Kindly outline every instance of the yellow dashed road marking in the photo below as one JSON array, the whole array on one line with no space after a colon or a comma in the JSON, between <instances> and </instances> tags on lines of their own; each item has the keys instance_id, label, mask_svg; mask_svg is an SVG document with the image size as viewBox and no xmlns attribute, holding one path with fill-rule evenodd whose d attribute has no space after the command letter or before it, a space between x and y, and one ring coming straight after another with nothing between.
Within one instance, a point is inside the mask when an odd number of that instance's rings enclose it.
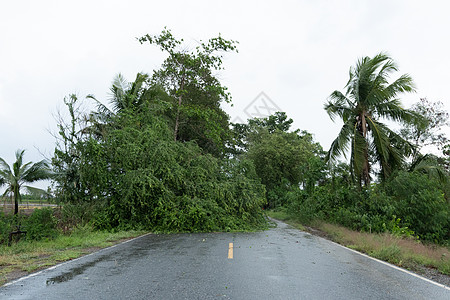
<instances>
[{"instance_id":1,"label":"yellow dashed road marking","mask_svg":"<svg viewBox=\"0 0 450 300\"><path fill-rule=\"evenodd\" d=\"M233 259L233 243L229 243L228 255L228 259Z\"/></svg>"}]
</instances>

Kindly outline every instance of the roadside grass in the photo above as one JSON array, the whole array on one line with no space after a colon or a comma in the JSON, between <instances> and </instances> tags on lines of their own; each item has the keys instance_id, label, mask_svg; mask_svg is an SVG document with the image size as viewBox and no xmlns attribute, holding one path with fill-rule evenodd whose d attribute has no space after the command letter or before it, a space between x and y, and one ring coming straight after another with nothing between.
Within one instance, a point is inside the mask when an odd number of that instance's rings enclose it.
<instances>
[{"instance_id":1,"label":"roadside grass","mask_svg":"<svg viewBox=\"0 0 450 300\"><path fill-rule=\"evenodd\" d=\"M127 239L133 238L146 233L143 231L124 231L115 233L103 232L96 232L83 228L74 231L69 235L61 235L52 240L44 241L22 241L13 244L9 247L5 245L0 245L0 286L11 280L28 274L57 264L69 260L74 259L97 250L111 246Z\"/></svg>"},{"instance_id":2,"label":"roadside grass","mask_svg":"<svg viewBox=\"0 0 450 300\"><path fill-rule=\"evenodd\" d=\"M339 225L328 223L316 220L306 224L325 233L327 237L336 242L347 247L364 253L384 261L415 271L420 271L424 267L436 269L441 273L446 275L450 275L450 248L433 244L424 244L417 240L410 238L401 237L388 233L379 234L355 231ZM275 219L284 221L292 226L302 230L308 231L308 229L297 220L283 211L267 211L267 215Z\"/></svg>"}]
</instances>

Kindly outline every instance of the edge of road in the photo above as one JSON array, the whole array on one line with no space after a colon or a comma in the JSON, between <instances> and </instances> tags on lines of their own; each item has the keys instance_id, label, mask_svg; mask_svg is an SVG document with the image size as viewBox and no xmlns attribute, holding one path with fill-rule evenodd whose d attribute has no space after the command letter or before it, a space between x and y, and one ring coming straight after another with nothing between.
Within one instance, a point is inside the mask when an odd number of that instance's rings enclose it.
<instances>
[{"instance_id":1,"label":"edge of road","mask_svg":"<svg viewBox=\"0 0 450 300\"><path fill-rule=\"evenodd\" d=\"M366 254L350 248L344 246L338 243L331 240L318 235L316 235L307 231L303 231L280 220L279 220L272 218L268 218L272 221L276 221L274 223L280 222L295 230L301 231L331 243L357 254L382 264L410 275L417 278L421 279L427 282L435 285L450 291L450 287L444 284L437 282L425 277L413 272L397 266L387 262L370 256Z\"/></svg>"},{"instance_id":2,"label":"edge of road","mask_svg":"<svg viewBox=\"0 0 450 300\"><path fill-rule=\"evenodd\" d=\"M30 274L14 280L6 283L1 286L0 287L1 288L9 286L21 281L38 275L48 270L52 270L69 263L72 262L85 258L103 251L105 251L130 242L141 238L150 235L154 233L146 233L146 234L127 240L122 242L99 250L79 257L71 260L65 261L34 273Z\"/></svg>"},{"instance_id":3,"label":"edge of road","mask_svg":"<svg viewBox=\"0 0 450 300\"><path fill-rule=\"evenodd\" d=\"M415 277L423 280L427 282L443 288L450 291L450 287L427 278L422 276L418 274L405 269L389 263L370 256L366 254L353 249L349 248L330 240L317 236L320 238L328 241L340 247L348 250L354 253L356 253L362 256L370 259L377 262L395 269Z\"/></svg>"}]
</instances>

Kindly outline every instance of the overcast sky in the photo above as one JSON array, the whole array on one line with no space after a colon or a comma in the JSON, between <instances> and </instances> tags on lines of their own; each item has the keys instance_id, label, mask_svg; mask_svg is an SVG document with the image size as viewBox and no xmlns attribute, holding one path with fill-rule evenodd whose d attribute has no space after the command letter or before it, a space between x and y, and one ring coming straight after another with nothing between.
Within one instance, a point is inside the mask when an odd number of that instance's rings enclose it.
<instances>
[{"instance_id":1,"label":"overcast sky","mask_svg":"<svg viewBox=\"0 0 450 300\"><path fill-rule=\"evenodd\" d=\"M258 111L264 115L263 100L272 108L278 107L294 119L294 127L311 132L327 151L342 123L333 123L323 109L324 102L333 90L342 90L348 79L348 70L361 56L372 56L382 51L387 52L400 67L400 74L409 73L415 81L418 93L402 97L404 106L408 107L424 96L433 101L442 101L450 111L449 89L450 51L450 5L448 1L349 1L242 1L111 1L60 1L12 1L0 0L0 156L9 163L13 163L14 153L19 148L27 150L25 160L35 162L43 158L40 152L50 157L54 148L54 139L47 131L54 130L56 122L53 116L62 105L63 97L75 92L82 99L89 93L106 102L113 77L120 72L131 82L138 72L152 73L162 62L165 56L155 47L139 44L135 38L147 34L158 34L166 25L177 38L182 38L193 48L199 40L206 40L221 33L224 38L237 40L239 53L226 54L224 68L219 76L232 94L234 107L223 106L233 120L246 120L248 115Z\"/></svg>"}]
</instances>

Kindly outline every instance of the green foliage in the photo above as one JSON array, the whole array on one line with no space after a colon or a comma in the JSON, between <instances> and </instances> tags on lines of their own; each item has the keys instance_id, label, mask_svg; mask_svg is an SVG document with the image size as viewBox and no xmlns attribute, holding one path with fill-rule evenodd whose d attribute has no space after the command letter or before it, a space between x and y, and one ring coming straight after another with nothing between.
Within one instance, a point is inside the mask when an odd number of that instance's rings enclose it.
<instances>
[{"instance_id":1,"label":"green foliage","mask_svg":"<svg viewBox=\"0 0 450 300\"><path fill-rule=\"evenodd\" d=\"M177 40L168 29L164 29L159 35L146 35L138 39L141 44L146 43L157 46L169 55L159 70L155 71L150 81L152 86L160 86L171 98L171 108L166 112L170 125L173 129L174 139L181 141L195 141L206 152L218 157L223 156L226 149L225 144L229 138L230 132L228 124L229 117L220 107L221 101L230 102L232 98L226 87L221 84L214 72L222 69L223 52L236 51L236 41L223 39L220 35L205 42L200 41L199 45L192 51L188 51L186 46L182 46L183 40Z\"/></svg>"},{"instance_id":2,"label":"green foliage","mask_svg":"<svg viewBox=\"0 0 450 300\"><path fill-rule=\"evenodd\" d=\"M289 132L290 129L293 122L292 118L288 118L285 112L276 112L273 114L266 118L256 118L248 120L248 127L252 130L256 130L259 128L266 128L269 133L282 132Z\"/></svg>"},{"instance_id":3,"label":"green foliage","mask_svg":"<svg viewBox=\"0 0 450 300\"><path fill-rule=\"evenodd\" d=\"M396 215L401 218L403 226L407 226L417 234L421 239L438 242L450 239L450 208L444 197L443 193L438 182L430 179L425 175L415 172L407 172L401 171L393 179L386 184L386 193L391 196L394 202Z\"/></svg>"},{"instance_id":4,"label":"green foliage","mask_svg":"<svg viewBox=\"0 0 450 300\"><path fill-rule=\"evenodd\" d=\"M52 208L35 209L30 216L23 215L12 215L0 213L0 244L7 244L9 239L9 234L17 230L17 225L20 224L19 228L22 231L26 231L26 235L21 236L21 241L24 237L27 240L38 240L55 238L58 234L57 225L57 219L54 217Z\"/></svg>"},{"instance_id":5,"label":"green foliage","mask_svg":"<svg viewBox=\"0 0 450 300\"><path fill-rule=\"evenodd\" d=\"M414 233L415 232L407 227L409 226L401 226L401 222L402 220L394 215L389 225L390 230L389 231L396 236L401 237L406 237L413 238L415 237Z\"/></svg>"},{"instance_id":6,"label":"green foliage","mask_svg":"<svg viewBox=\"0 0 450 300\"><path fill-rule=\"evenodd\" d=\"M264 189L255 175L253 164L246 161L231 160L225 161L204 153L196 143L174 141L165 118L153 112L158 109L137 112L133 109L123 109L110 117L109 126L100 139L89 136L79 140L74 144L79 156L76 161L77 181L77 190L71 188L60 190L67 194L74 192L73 196L67 196L76 207L84 202L90 203L93 210L91 215L94 226L101 229L149 229L159 231L200 231L237 230L266 226L260 206L265 204ZM72 220L84 222L84 216L79 215L77 210L72 210ZM67 217L66 222L70 225L71 219ZM72 207L68 206L63 212Z\"/></svg>"},{"instance_id":7,"label":"green foliage","mask_svg":"<svg viewBox=\"0 0 450 300\"><path fill-rule=\"evenodd\" d=\"M50 239L54 238L59 234L56 228L57 224L57 219L53 215L53 208L42 208L40 209L35 209L29 217L25 219L23 226L27 232L26 237L27 240L35 240Z\"/></svg>"},{"instance_id":8,"label":"green foliage","mask_svg":"<svg viewBox=\"0 0 450 300\"><path fill-rule=\"evenodd\" d=\"M74 228L86 226L96 215L101 209L98 203L85 201L86 202L70 203L65 203L62 207L58 222L58 227L62 229L64 233L71 232Z\"/></svg>"},{"instance_id":9,"label":"green foliage","mask_svg":"<svg viewBox=\"0 0 450 300\"><path fill-rule=\"evenodd\" d=\"M56 142L55 152L52 161L52 165L54 174L55 190L55 197L64 203L71 202L76 202L83 201L85 197L80 182L81 175L79 169L81 155L79 154L82 149L80 145L82 142L82 124L83 116L80 112L80 102L76 95L72 94L68 98L64 98L64 104L66 105L70 118L68 124L61 116L58 121L59 137Z\"/></svg>"},{"instance_id":10,"label":"green foliage","mask_svg":"<svg viewBox=\"0 0 450 300\"><path fill-rule=\"evenodd\" d=\"M435 181L435 177L448 178L448 159L417 156L409 167L404 165L404 158L413 152L413 146L382 123L381 118L405 122L415 127L421 119L415 111L404 110L397 99L398 94L415 90L411 79L407 74L388 84L388 76L398 68L389 57L383 54L362 58L351 71L346 93L334 91L325 107L331 118L340 117L345 123L327 155L309 133L300 130L290 131L293 120L281 111L267 118L249 120L247 124L229 124L229 116L220 108L221 102L230 102L231 96L213 73L222 69L222 52L236 51L236 42L218 37L202 43L191 52L182 46L183 40L176 40L169 30L164 29L159 36L145 35L138 41L157 46L169 56L151 76L139 72L134 82L129 83L119 74L113 81L109 108L90 96L97 104L97 110L87 115L80 112L78 99L74 94L64 100L71 118L67 124L61 119L58 125L60 138L53 160L56 196L64 203L60 226L69 231L78 225L110 230L141 229L165 232L225 231L264 228L266 224L261 207L282 208L306 223L316 219L328 220L358 230L373 232L389 231L400 236L418 236L422 239L444 243L449 237L448 180ZM380 164L380 183L370 185L372 171L371 166L375 161ZM332 160L351 149L350 163L332 165ZM409 172L395 172L409 168Z\"/></svg>"},{"instance_id":11,"label":"green foliage","mask_svg":"<svg viewBox=\"0 0 450 300\"><path fill-rule=\"evenodd\" d=\"M87 97L97 102L97 110L86 116L80 112L78 99L74 94L64 100L70 114L70 122L59 121L61 139L56 149L53 164L56 174L56 195L66 204L62 214L62 226L69 229L76 223L85 223L88 218L96 228L112 230L137 228L161 231L207 231L252 229L266 227L261 207L265 204L265 189L257 176L253 162L242 158L222 159L228 155L227 144L230 138L229 117L219 106L222 101L230 102L231 96L213 73L222 68L222 52L236 50L235 42L224 39L220 36L201 43L192 51L187 51L180 40L175 39L168 29L156 36L147 35L140 38L140 42L156 45L169 55L160 68L151 77L145 74L138 74L134 83L129 83L119 74L114 80L111 90L110 109L92 96Z\"/></svg>"},{"instance_id":12,"label":"green foliage","mask_svg":"<svg viewBox=\"0 0 450 300\"><path fill-rule=\"evenodd\" d=\"M335 181L315 188L314 193L308 193L304 190L298 190L288 193L288 207L291 214L301 221L307 223L315 219L319 219L339 224L354 230L359 230L369 232L390 232L395 235L414 238L418 237L423 240L439 243L444 243L449 240L449 220L450 208L444 196L441 185L438 181L431 179L425 174L401 171L392 175L390 179L383 184L373 185L371 189L363 190L350 186L344 182Z\"/></svg>"},{"instance_id":13,"label":"green foliage","mask_svg":"<svg viewBox=\"0 0 450 300\"><path fill-rule=\"evenodd\" d=\"M8 242L9 234L10 232L14 230L13 225L14 227L14 217L10 215L6 214L6 216L1 210L0 213L0 245Z\"/></svg>"},{"instance_id":14,"label":"green foliage","mask_svg":"<svg viewBox=\"0 0 450 300\"><path fill-rule=\"evenodd\" d=\"M418 150L423 147L432 145L442 149L449 141L443 131L446 127L450 126L449 117L449 113L446 111L442 102L432 102L422 97L420 100L412 106L411 110L423 117L418 119L414 124L406 123L400 132L403 137L415 145Z\"/></svg>"},{"instance_id":15,"label":"green foliage","mask_svg":"<svg viewBox=\"0 0 450 300\"><path fill-rule=\"evenodd\" d=\"M242 222L255 225L261 222L262 218L260 207L263 203L263 187L240 173L238 168L230 168L230 164L224 165L216 158L201 153L201 149L195 143L181 143L172 141L166 130L165 138L160 136L159 128L165 126L155 119L153 126L150 124L139 130L128 127L112 131L106 148L114 153L109 153L113 167L110 172L117 180L117 184L112 193L107 211L110 221L109 226L123 228L127 226L150 228L162 231L208 231L230 229L237 230ZM122 116L126 119L133 116Z\"/></svg>"},{"instance_id":16,"label":"green foliage","mask_svg":"<svg viewBox=\"0 0 450 300\"><path fill-rule=\"evenodd\" d=\"M327 160L334 160L341 155L346 155L348 150L351 150L350 161L352 173L358 184L364 183L366 187L370 184L371 162L374 161L379 163L381 171L379 175L383 180L389 177L394 170L400 167L403 161L403 157L411 152L411 145L379 120L385 119L410 123L420 118L416 113L402 108L397 96L402 92L414 92L414 85L410 75L403 75L391 83L388 82L389 75L398 69L390 57L381 53L372 58L366 57L360 59L354 67L350 68L350 77L346 86L347 90L344 96L343 92L335 91L330 95L329 100L324 107L332 120L336 117L341 118L344 124L338 136L333 142L327 156Z\"/></svg>"},{"instance_id":17,"label":"green foliage","mask_svg":"<svg viewBox=\"0 0 450 300\"><path fill-rule=\"evenodd\" d=\"M11 168L4 159L0 158L0 184L6 184L6 189L3 195L3 197L7 195L13 195L15 205L14 214L18 215L18 204L21 199L21 190L26 189L30 193L38 195L45 195L46 191L29 186L23 185L25 184L51 178L51 173L48 164L45 160L35 163L30 162L24 163L23 159L25 150L17 150L15 154L16 159Z\"/></svg>"},{"instance_id":18,"label":"green foliage","mask_svg":"<svg viewBox=\"0 0 450 300\"><path fill-rule=\"evenodd\" d=\"M397 264L400 262L402 254L401 256L401 249L396 245L389 245L378 250L370 252L370 255L379 259L392 263Z\"/></svg>"},{"instance_id":19,"label":"green foliage","mask_svg":"<svg viewBox=\"0 0 450 300\"><path fill-rule=\"evenodd\" d=\"M243 156L252 161L255 166L256 173L267 190L268 207L271 208L286 205L287 201L286 195L290 191L296 190L301 183L307 191L312 191L317 183L324 177L323 171L325 167L324 161L321 156L323 151L319 144L313 142L311 134L297 130L293 132L288 132L293 119L288 119L285 113L278 112L274 115L263 119L253 119L245 126L235 126L235 133L244 137L244 143L240 143L247 151Z\"/></svg>"}]
</instances>

